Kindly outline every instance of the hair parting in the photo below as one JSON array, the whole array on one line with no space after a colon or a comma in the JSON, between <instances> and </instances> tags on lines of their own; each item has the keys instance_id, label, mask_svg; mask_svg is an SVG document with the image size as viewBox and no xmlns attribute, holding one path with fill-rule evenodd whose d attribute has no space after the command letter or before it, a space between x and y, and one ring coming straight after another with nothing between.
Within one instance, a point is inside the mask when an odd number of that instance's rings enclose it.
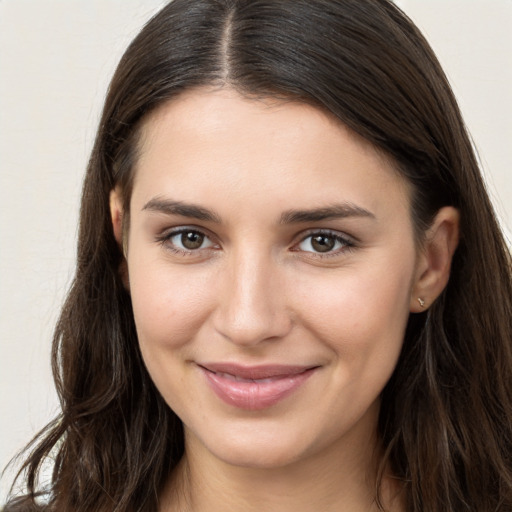
<instances>
[{"instance_id":1,"label":"hair parting","mask_svg":"<svg viewBox=\"0 0 512 512\"><path fill-rule=\"evenodd\" d=\"M329 113L392 160L413 189L411 211L419 241L441 206L455 206L461 214L461 239L453 260L450 281L441 296L422 313L411 315L398 365L382 394L379 429L383 447L377 473L376 498L383 510L380 482L389 470L400 485L409 512L509 512L512 508L512 288L510 257L484 185L476 158L453 93L432 50L413 23L389 0L174 0L149 21L124 54L112 79L83 186L75 278L54 334L52 362L62 413L28 445L31 451L18 476L26 482L26 493L11 500L8 511L118 512L157 511L164 480L179 462L184 450L182 422L166 404L149 377L138 346L130 297L119 271L125 258L113 235L108 194L118 186L123 200L123 242L127 241L131 193L136 175L138 155L143 149L141 127L153 112L185 91L201 87L232 88L244 96L306 102ZM37 477L46 458L55 459L50 491L45 496Z\"/></svg>"}]
</instances>

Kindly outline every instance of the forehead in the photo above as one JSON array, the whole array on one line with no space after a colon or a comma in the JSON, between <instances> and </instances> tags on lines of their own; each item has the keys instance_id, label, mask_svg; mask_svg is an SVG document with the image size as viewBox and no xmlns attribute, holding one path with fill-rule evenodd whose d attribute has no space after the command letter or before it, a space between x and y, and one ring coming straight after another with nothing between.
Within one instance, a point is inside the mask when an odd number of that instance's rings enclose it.
<instances>
[{"instance_id":1,"label":"forehead","mask_svg":"<svg viewBox=\"0 0 512 512\"><path fill-rule=\"evenodd\" d=\"M157 134L162 135L162 129L169 133L170 124L174 124L184 137L191 132L196 142L201 142L194 137L200 132L204 137L216 134L220 136L231 129L240 129L237 134L240 138L245 137L254 140L255 135L270 136L277 144L289 136L299 136L313 138L330 132L331 136L337 132L341 132L359 146L360 150L389 161L387 156L366 140L347 128L338 118L326 110L298 100L269 97L244 96L230 88L219 88L202 87L189 90L162 104L145 119L140 130L141 149L146 151ZM286 132L280 132L280 128L286 128ZM232 133L227 134L232 137Z\"/></svg>"},{"instance_id":2,"label":"forehead","mask_svg":"<svg viewBox=\"0 0 512 512\"><path fill-rule=\"evenodd\" d=\"M313 106L293 101L285 102L273 99L248 99L229 89L216 90L198 89L187 92L163 105L148 117L141 129L139 158L135 170L134 193L147 199L158 191L172 191L196 202L211 202L213 198L232 202L239 198L243 203L248 197L261 196L267 203L273 200L284 204L293 201L323 204L343 200L366 203L365 208L376 208L379 201L388 198L391 190L403 202L408 203L409 192L407 182L399 175L391 161L371 144L355 134L332 116Z\"/></svg>"}]
</instances>

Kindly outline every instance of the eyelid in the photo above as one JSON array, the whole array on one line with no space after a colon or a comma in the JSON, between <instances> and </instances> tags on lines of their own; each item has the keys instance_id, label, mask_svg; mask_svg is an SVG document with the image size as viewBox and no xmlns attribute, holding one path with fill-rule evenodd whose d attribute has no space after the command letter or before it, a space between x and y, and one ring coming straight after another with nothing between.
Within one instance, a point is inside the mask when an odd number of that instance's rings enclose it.
<instances>
[{"instance_id":1,"label":"eyelid","mask_svg":"<svg viewBox=\"0 0 512 512\"><path fill-rule=\"evenodd\" d=\"M207 250L215 249L218 244L216 241L214 236L210 234L208 230L192 225L181 225L163 230L155 236L155 241L159 243L167 249L175 253L186 255L195 255ZM183 249L174 245L170 241L173 237L187 232L194 232L202 235L211 242L212 245L204 248L192 249Z\"/></svg>"},{"instance_id":2,"label":"eyelid","mask_svg":"<svg viewBox=\"0 0 512 512\"><path fill-rule=\"evenodd\" d=\"M356 246L358 241L354 237L342 232L330 229L321 228L319 229L311 229L305 232L301 233L300 237L297 242L294 243L291 250L295 252L301 252L306 253L315 257L325 258L328 257L339 256L344 253L353 250ZM336 250L324 252L326 253L312 251L305 251L298 248L300 244L309 238L316 235L329 236L342 243L344 246Z\"/></svg>"},{"instance_id":3,"label":"eyelid","mask_svg":"<svg viewBox=\"0 0 512 512\"><path fill-rule=\"evenodd\" d=\"M358 245L358 240L351 235L336 230L323 228L305 230L298 235L290 250L293 252L300 252L308 254L310 257L321 258L326 258L335 256L339 256L354 249ZM168 250L181 255L190 256L198 255L210 250L219 248L219 244L214 235L207 229L193 225L180 225L165 229L155 236L155 241L162 245ZM319 235L330 236L343 245L339 249L323 252L300 250L299 245L307 239L315 235ZM187 232L195 232L201 234L211 242L211 246L195 249L184 249L176 246L169 242L173 237Z\"/></svg>"}]
</instances>

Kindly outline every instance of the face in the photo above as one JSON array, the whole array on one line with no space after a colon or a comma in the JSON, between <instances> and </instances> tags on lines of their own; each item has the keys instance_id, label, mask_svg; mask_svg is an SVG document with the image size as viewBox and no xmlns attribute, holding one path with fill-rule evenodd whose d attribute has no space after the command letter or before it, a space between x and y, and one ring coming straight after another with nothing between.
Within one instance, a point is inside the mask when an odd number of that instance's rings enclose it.
<instances>
[{"instance_id":1,"label":"face","mask_svg":"<svg viewBox=\"0 0 512 512\"><path fill-rule=\"evenodd\" d=\"M196 90L171 101L150 117L144 127L132 195L127 255L129 284L140 346L148 371L165 400L184 422L187 450L203 450L212 457L238 465L257 467L279 466L324 453L369 446L375 432L381 392L392 373L400 352L409 313L417 262L407 184L381 154L324 113L304 104L244 99L231 91Z\"/></svg>"}]
</instances>

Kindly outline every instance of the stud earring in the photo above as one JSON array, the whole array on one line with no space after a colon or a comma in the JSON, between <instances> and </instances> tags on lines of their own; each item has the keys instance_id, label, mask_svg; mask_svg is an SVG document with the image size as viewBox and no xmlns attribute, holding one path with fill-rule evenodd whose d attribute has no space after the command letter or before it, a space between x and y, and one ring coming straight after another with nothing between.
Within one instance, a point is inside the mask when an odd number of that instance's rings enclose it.
<instances>
[{"instance_id":1,"label":"stud earring","mask_svg":"<svg viewBox=\"0 0 512 512\"><path fill-rule=\"evenodd\" d=\"M421 308L425 307L425 301L420 297L418 297L417 300Z\"/></svg>"}]
</instances>

